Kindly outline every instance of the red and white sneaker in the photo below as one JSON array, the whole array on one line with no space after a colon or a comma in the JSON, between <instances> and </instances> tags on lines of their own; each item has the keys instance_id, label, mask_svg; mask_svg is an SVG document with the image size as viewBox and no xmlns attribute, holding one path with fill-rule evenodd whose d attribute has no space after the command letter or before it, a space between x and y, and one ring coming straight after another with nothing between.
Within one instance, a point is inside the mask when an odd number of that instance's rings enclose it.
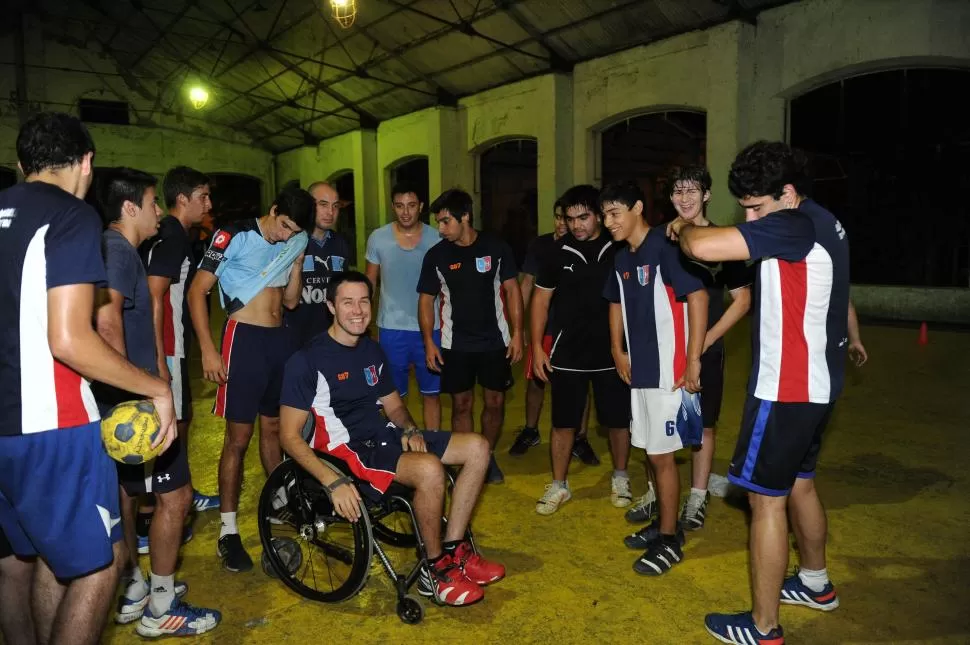
<instances>
[{"instance_id":1,"label":"red and white sneaker","mask_svg":"<svg viewBox=\"0 0 970 645\"><path fill-rule=\"evenodd\" d=\"M473 604L484 598L484 592L479 585L469 579L464 575L458 562L454 557L445 553L438 561L423 568L416 586L418 593L423 596L431 598L435 603L451 606L465 606Z\"/></svg>"},{"instance_id":2,"label":"red and white sneaker","mask_svg":"<svg viewBox=\"0 0 970 645\"><path fill-rule=\"evenodd\" d=\"M476 584L484 586L498 581L505 577L505 569L504 565L486 560L474 551L469 541L464 541L457 546L454 557L459 564L465 576Z\"/></svg>"}]
</instances>

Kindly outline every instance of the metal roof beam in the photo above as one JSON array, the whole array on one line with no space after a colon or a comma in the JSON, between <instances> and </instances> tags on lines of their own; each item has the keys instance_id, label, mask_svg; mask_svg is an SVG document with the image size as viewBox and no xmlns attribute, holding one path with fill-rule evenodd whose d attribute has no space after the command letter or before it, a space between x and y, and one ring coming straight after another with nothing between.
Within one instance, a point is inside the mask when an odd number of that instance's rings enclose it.
<instances>
[{"instance_id":1,"label":"metal roof beam","mask_svg":"<svg viewBox=\"0 0 970 645\"><path fill-rule=\"evenodd\" d=\"M507 0L494 0L495 4L499 7L522 29L534 40L542 46L550 55L549 61L552 69L558 72L571 73L574 67L574 63L557 48L550 43L543 33L524 16L519 8Z\"/></svg>"}]
</instances>

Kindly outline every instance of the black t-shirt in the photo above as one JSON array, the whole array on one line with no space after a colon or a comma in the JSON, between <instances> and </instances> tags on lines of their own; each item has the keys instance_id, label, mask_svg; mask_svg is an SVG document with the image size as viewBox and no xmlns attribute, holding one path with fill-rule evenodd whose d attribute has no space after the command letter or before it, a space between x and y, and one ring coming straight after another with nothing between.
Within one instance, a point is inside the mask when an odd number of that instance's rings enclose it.
<instances>
[{"instance_id":1,"label":"black t-shirt","mask_svg":"<svg viewBox=\"0 0 970 645\"><path fill-rule=\"evenodd\" d=\"M196 270L197 259L188 233L175 216L167 216L161 220L157 235L142 245L143 254L147 275L168 278L171 282L164 306L163 319L163 343L165 355L178 358L186 358L192 332L192 326L187 303L188 289Z\"/></svg>"},{"instance_id":2,"label":"black t-shirt","mask_svg":"<svg viewBox=\"0 0 970 645\"><path fill-rule=\"evenodd\" d=\"M755 263L749 264L743 261L707 262L689 259L681 253L681 263L687 271L702 281L709 295L708 330L715 325L725 313L725 290L730 291L752 285L755 277ZM708 351L723 351L723 335L711 347Z\"/></svg>"},{"instance_id":3,"label":"black t-shirt","mask_svg":"<svg viewBox=\"0 0 970 645\"><path fill-rule=\"evenodd\" d=\"M603 298L603 287L613 270L615 254L619 248L604 230L595 240L578 241L571 235L564 236L558 243L549 261L541 268L536 280L537 289L556 289L555 296L559 331L555 338L550 360L553 368L574 371L596 371L614 369L614 364L610 348L609 315L609 302Z\"/></svg>"},{"instance_id":4,"label":"black t-shirt","mask_svg":"<svg viewBox=\"0 0 970 645\"><path fill-rule=\"evenodd\" d=\"M529 245L522 267L522 273L537 277L544 266L549 263L559 246L553 232L537 236ZM549 307L547 322L544 334L555 336L558 330L555 320L555 300L554 298Z\"/></svg>"},{"instance_id":5,"label":"black t-shirt","mask_svg":"<svg viewBox=\"0 0 970 645\"><path fill-rule=\"evenodd\" d=\"M297 328L300 339L308 339L326 330L333 320L325 301L325 291L333 276L349 269L348 265L350 254L348 241L343 235L334 231L327 231L322 241L310 236L305 250L302 271L302 286L300 303L294 310L284 310L284 316L287 326Z\"/></svg>"},{"instance_id":6,"label":"black t-shirt","mask_svg":"<svg viewBox=\"0 0 970 645\"><path fill-rule=\"evenodd\" d=\"M480 352L501 349L510 345L511 333L506 317L502 283L518 276L511 246L490 233L480 232L470 246L461 246L444 239L430 249L425 255L417 287L417 293L440 297L441 340L442 348L468 352Z\"/></svg>"}]
</instances>

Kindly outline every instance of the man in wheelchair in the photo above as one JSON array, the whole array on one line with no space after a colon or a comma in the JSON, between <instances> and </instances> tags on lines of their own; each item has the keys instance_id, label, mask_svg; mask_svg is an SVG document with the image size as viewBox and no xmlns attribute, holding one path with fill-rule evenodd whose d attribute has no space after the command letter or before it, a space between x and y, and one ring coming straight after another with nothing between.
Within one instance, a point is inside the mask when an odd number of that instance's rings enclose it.
<instances>
[{"instance_id":1,"label":"man in wheelchair","mask_svg":"<svg viewBox=\"0 0 970 645\"><path fill-rule=\"evenodd\" d=\"M489 443L479 434L418 430L396 389L381 346L366 335L371 318L372 285L361 272L346 272L332 277L325 297L334 320L330 327L291 357L285 369L282 397L280 440L284 451L331 492L333 506L342 517L354 523L361 517L361 493L377 501L395 481L414 490L413 507L424 542L428 564L417 582L418 592L440 604L459 606L475 603L485 597L481 587L504 578L505 566L482 559L464 536L482 487L490 457ZM442 515L446 485L444 465L460 467L442 541ZM338 475L320 462L314 449L342 459L362 486L360 492L350 479ZM311 409L316 419L309 445L303 438L302 431Z\"/></svg>"}]
</instances>

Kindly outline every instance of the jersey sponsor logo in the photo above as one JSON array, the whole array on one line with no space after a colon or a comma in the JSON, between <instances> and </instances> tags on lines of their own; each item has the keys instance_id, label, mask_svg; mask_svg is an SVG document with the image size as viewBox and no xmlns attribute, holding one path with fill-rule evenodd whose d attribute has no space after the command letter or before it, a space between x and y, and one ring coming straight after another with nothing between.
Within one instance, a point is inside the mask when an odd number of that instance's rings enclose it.
<instances>
[{"instance_id":1,"label":"jersey sponsor logo","mask_svg":"<svg viewBox=\"0 0 970 645\"><path fill-rule=\"evenodd\" d=\"M449 265L449 269L453 271L461 268L461 262L460 262Z\"/></svg>"},{"instance_id":2,"label":"jersey sponsor logo","mask_svg":"<svg viewBox=\"0 0 970 645\"><path fill-rule=\"evenodd\" d=\"M325 296L325 291L321 288L315 288L311 286L304 286L302 290L302 301L306 304L319 304L324 302Z\"/></svg>"},{"instance_id":3,"label":"jersey sponsor logo","mask_svg":"<svg viewBox=\"0 0 970 645\"><path fill-rule=\"evenodd\" d=\"M650 265L636 266L637 277L638 281L641 286L645 286L649 283L650 279Z\"/></svg>"},{"instance_id":4,"label":"jersey sponsor logo","mask_svg":"<svg viewBox=\"0 0 970 645\"><path fill-rule=\"evenodd\" d=\"M338 373L337 376L338 381L345 381L350 378L349 377L349 372L344 372Z\"/></svg>"},{"instance_id":5,"label":"jersey sponsor logo","mask_svg":"<svg viewBox=\"0 0 970 645\"><path fill-rule=\"evenodd\" d=\"M16 215L16 209L11 208L0 210L0 229L5 229L10 228L14 219Z\"/></svg>"},{"instance_id":6,"label":"jersey sponsor logo","mask_svg":"<svg viewBox=\"0 0 970 645\"><path fill-rule=\"evenodd\" d=\"M232 236L228 233L220 230L213 239L212 246L214 248L222 250L225 250L228 246Z\"/></svg>"},{"instance_id":7,"label":"jersey sponsor logo","mask_svg":"<svg viewBox=\"0 0 970 645\"><path fill-rule=\"evenodd\" d=\"M363 370L366 382L370 386L375 386L378 381L378 373L377 369L375 365L370 365Z\"/></svg>"},{"instance_id":8,"label":"jersey sponsor logo","mask_svg":"<svg viewBox=\"0 0 970 645\"><path fill-rule=\"evenodd\" d=\"M623 272L622 277L624 280L628 280L630 277L630 272Z\"/></svg>"},{"instance_id":9,"label":"jersey sponsor logo","mask_svg":"<svg viewBox=\"0 0 970 645\"><path fill-rule=\"evenodd\" d=\"M571 272L574 272L574 264L576 263L574 263L570 265L563 265L563 270L567 270Z\"/></svg>"},{"instance_id":10,"label":"jersey sponsor logo","mask_svg":"<svg viewBox=\"0 0 970 645\"><path fill-rule=\"evenodd\" d=\"M492 259L490 255L479 258L476 258L476 270L480 273L485 273L491 270L492 263Z\"/></svg>"}]
</instances>

